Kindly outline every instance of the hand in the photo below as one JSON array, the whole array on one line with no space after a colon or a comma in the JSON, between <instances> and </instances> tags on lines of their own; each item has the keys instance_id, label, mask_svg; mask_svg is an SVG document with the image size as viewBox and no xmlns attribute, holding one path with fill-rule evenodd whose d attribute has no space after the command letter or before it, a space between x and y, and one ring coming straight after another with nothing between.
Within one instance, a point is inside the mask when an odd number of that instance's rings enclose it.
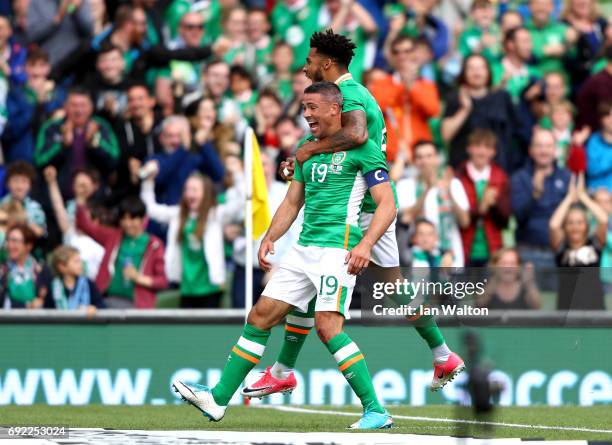
<instances>
[{"instance_id":1,"label":"hand","mask_svg":"<svg viewBox=\"0 0 612 445\"><path fill-rule=\"evenodd\" d=\"M586 173L582 172L578 175L576 182L576 191L577 197L580 201L581 200L586 197L588 197L588 194L586 190L585 179L585 174Z\"/></svg>"},{"instance_id":2,"label":"hand","mask_svg":"<svg viewBox=\"0 0 612 445\"><path fill-rule=\"evenodd\" d=\"M404 14L399 14L392 17L389 26L390 26L389 30L389 34L395 33L399 33L401 31L405 24L405 19Z\"/></svg>"},{"instance_id":3,"label":"hand","mask_svg":"<svg viewBox=\"0 0 612 445\"><path fill-rule=\"evenodd\" d=\"M453 255L451 251L444 253L441 259L440 266L442 268L448 268L452 267L453 263Z\"/></svg>"},{"instance_id":4,"label":"hand","mask_svg":"<svg viewBox=\"0 0 612 445\"><path fill-rule=\"evenodd\" d=\"M44 303L44 298L38 297L34 299L25 305L29 309L39 309L43 307Z\"/></svg>"},{"instance_id":5,"label":"hand","mask_svg":"<svg viewBox=\"0 0 612 445\"><path fill-rule=\"evenodd\" d=\"M371 246L367 242L362 239L361 242L350 251L348 253L345 258L345 264L348 264L348 273L352 275L360 275L363 271L369 264L370 257L371 253Z\"/></svg>"},{"instance_id":6,"label":"hand","mask_svg":"<svg viewBox=\"0 0 612 445\"><path fill-rule=\"evenodd\" d=\"M131 281L136 282L138 279L139 275L138 270L133 266L135 265L129 265L123 268L123 276L127 279Z\"/></svg>"},{"instance_id":7,"label":"hand","mask_svg":"<svg viewBox=\"0 0 612 445\"><path fill-rule=\"evenodd\" d=\"M577 131L574 132L572 136L572 144L579 147L585 146L584 145L590 136L591 132L591 128L588 126L584 126L581 130Z\"/></svg>"},{"instance_id":8,"label":"hand","mask_svg":"<svg viewBox=\"0 0 612 445\"><path fill-rule=\"evenodd\" d=\"M529 262L528 262L524 264L521 277L522 281L524 285L531 283L533 283L535 278L535 269L533 263Z\"/></svg>"},{"instance_id":9,"label":"hand","mask_svg":"<svg viewBox=\"0 0 612 445\"><path fill-rule=\"evenodd\" d=\"M444 171L443 175L442 176L438 181L438 187L440 191L441 192L445 193L448 195L450 192L450 184L452 180L454 177L454 172L452 168L453 167L447 167Z\"/></svg>"},{"instance_id":10,"label":"hand","mask_svg":"<svg viewBox=\"0 0 612 445\"><path fill-rule=\"evenodd\" d=\"M279 169L279 174L283 180L287 181L292 180L295 170L295 158L287 158L286 160L281 162Z\"/></svg>"},{"instance_id":11,"label":"hand","mask_svg":"<svg viewBox=\"0 0 612 445\"><path fill-rule=\"evenodd\" d=\"M73 133L74 129L72 124L71 121L67 120L62 126L61 128L62 138L63 143L65 147L71 147L73 142L73 137L74 137Z\"/></svg>"},{"instance_id":12,"label":"hand","mask_svg":"<svg viewBox=\"0 0 612 445\"><path fill-rule=\"evenodd\" d=\"M148 172L148 173L145 178L141 178L141 179L146 180L154 180L157 175L158 175L160 170L158 161L154 160L149 160L151 161L146 162L142 168L144 171ZM137 173L139 177L140 175L140 168Z\"/></svg>"},{"instance_id":13,"label":"hand","mask_svg":"<svg viewBox=\"0 0 612 445\"><path fill-rule=\"evenodd\" d=\"M43 170L43 175L45 179L45 181L49 184L53 183L57 181L57 171L55 167L50 165Z\"/></svg>"},{"instance_id":14,"label":"hand","mask_svg":"<svg viewBox=\"0 0 612 445\"><path fill-rule=\"evenodd\" d=\"M544 190L544 183L546 178L552 173L552 169L542 168L536 168L534 174L532 181L533 189L533 194L536 199L540 198Z\"/></svg>"},{"instance_id":15,"label":"hand","mask_svg":"<svg viewBox=\"0 0 612 445\"><path fill-rule=\"evenodd\" d=\"M88 305L87 307L86 305L86 318L91 319L95 314L97 310L96 306L92 305Z\"/></svg>"},{"instance_id":16,"label":"hand","mask_svg":"<svg viewBox=\"0 0 612 445\"><path fill-rule=\"evenodd\" d=\"M544 56L545 55L551 57L560 57L565 53L566 49L565 45L561 43L553 43L546 45L543 49Z\"/></svg>"},{"instance_id":17,"label":"hand","mask_svg":"<svg viewBox=\"0 0 612 445\"><path fill-rule=\"evenodd\" d=\"M567 194L565 199L569 200L570 203L574 203L578 200L577 181L576 175L572 174L569 181Z\"/></svg>"},{"instance_id":18,"label":"hand","mask_svg":"<svg viewBox=\"0 0 612 445\"><path fill-rule=\"evenodd\" d=\"M306 142L298 149L295 155L296 160L301 166L306 161L312 157L314 153L312 149L316 146L316 142Z\"/></svg>"},{"instance_id":19,"label":"hand","mask_svg":"<svg viewBox=\"0 0 612 445\"><path fill-rule=\"evenodd\" d=\"M119 109L119 104L115 96L109 94L104 97L103 108L110 114L114 116L118 113Z\"/></svg>"},{"instance_id":20,"label":"hand","mask_svg":"<svg viewBox=\"0 0 612 445\"><path fill-rule=\"evenodd\" d=\"M542 95L542 84L539 80L532 85L532 86L528 88L524 95L526 100L531 101Z\"/></svg>"},{"instance_id":21,"label":"hand","mask_svg":"<svg viewBox=\"0 0 612 445\"><path fill-rule=\"evenodd\" d=\"M493 46L497 43L497 37L494 35L487 32L482 35L481 40L481 45L483 49L485 48L489 48Z\"/></svg>"},{"instance_id":22,"label":"hand","mask_svg":"<svg viewBox=\"0 0 612 445\"><path fill-rule=\"evenodd\" d=\"M232 46L232 42L225 36L220 36L212 46L212 50L217 58L221 58L230 50Z\"/></svg>"},{"instance_id":23,"label":"hand","mask_svg":"<svg viewBox=\"0 0 612 445\"><path fill-rule=\"evenodd\" d=\"M493 206L497 200L498 194L497 188L493 187L487 187L484 192L480 205L481 213L483 214L487 212L491 206Z\"/></svg>"},{"instance_id":24,"label":"hand","mask_svg":"<svg viewBox=\"0 0 612 445\"><path fill-rule=\"evenodd\" d=\"M263 271L266 272L271 271L272 265L265 257L269 254L274 255L274 244L269 238L265 237L262 241L258 253L258 258L259 264Z\"/></svg>"},{"instance_id":25,"label":"hand","mask_svg":"<svg viewBox=\"0 0 612 445\"><path fill-rule=\"evenodd\" d=\"M99 126L96 122L92 120L87 124L86 129L85 138L88 144L93 147L97 147L99 143L98 137L96 137L96 133L97 135L99 131Z\"/></svg>"},{"instance_id":26,"label":"hand","mask_svg":"<svg viewBox=\"0 0 612 445\"><path fill-rule=\"evenodd\" d=\"M567 28L565 36L566 40L569 45L571 45L575 44L578 40L580 36L579 32L572 26L571 26Z\"/></svg>"},{"instance_id":27,"label":"hand","mask_svg":"<svg viewBox=\"0 0 612 445\"><path fill-rule=\"evenodd\" d=\"M195 133L194 138L197 145L203 145L208 141L210 133L210 129L200 128Z\"/></svg>"},{"instance_id":28,"label":"hand","mask_svg":"<svg viewBox=\"0 0 612 445\"><path fill-rule=\"evenodd\" d=\"M6 61L2 60L1 62L0 60L0 70L4 75L6 77L10 76L11 72L10 66L9 65Z\"/></svg>"},{"instance_id":29,"label":"hand","mask_svg":"<svg viewBox=\"0 0 612 445\"><path fill-rule=\"evenodd\" d=\"M137 184L138 183L139 175L140 168L142 167L142 162L138 159L133 157L129 157L127 165L128 165L128 170L130 174L130 179L133 184Z\"/></svg>"},{"instance_id":30,"label":"hand","mask_svg":"<svg viewBox=\"0 0 612 445\"><path fill-rule=\"evenodd\" d=\"M461 107L466 110L469 111L471 110L473 103L471 97L469 93L465 87L460 87L459 90L459 99Z\"/></svg>"}]
</instances>

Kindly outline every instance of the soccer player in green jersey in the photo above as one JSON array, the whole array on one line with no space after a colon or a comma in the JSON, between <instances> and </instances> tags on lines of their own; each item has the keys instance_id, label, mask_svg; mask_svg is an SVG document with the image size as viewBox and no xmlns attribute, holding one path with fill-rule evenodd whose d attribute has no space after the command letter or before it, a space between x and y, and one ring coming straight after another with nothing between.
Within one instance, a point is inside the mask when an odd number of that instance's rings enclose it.
<instances>
[{"instance_id":1,"label":"soccer player in green jersey","mask_svg":"<svg viewBox=\"0 0 612 445\"><path fill-rule=\"evenodd\" d=\"M386 130L382 113L376 101L365 87L353 80L348 70L355 46L347 37L329 31L312 34L310 49L304 70L309 78L315 82L324 80L336 83L342 92L344 103L342 113L342 129L328 138L308 141L301 145L296 153L297 165L304 163L314 156L341 151L349 152L369 139L372 143L372 149L384 154L386 147ZM299 353L313 325L313 304L305 313L298 310L292 312L286 322L285 337L279 356L273 366L268 367L260 379L243 390L243 396L260 397L277 392L290 392L297 386L293 371ZM434 372L430 389L438 390L465 369L464 361L449 349L439 328L431 314L410 319L416 330L432 350L434 361ZM372 249L371 254L372 267L387 282L393 283L404 279L399 268L399 251L396 238L394 221ZM362 230L367 231L377 204L366 194L359 222ZM289 178L296 162L283 162L280 173Z\"/></svg>"},{"instance_id":2,"label":"soccer player in green jersey","mask_svg":"<svg viewBox=\"0 0 612 445\"><path fill-rule=\"evenodd\" d=\"M260 299L250 312L241 337L233 348L218 384L213 388L175 381L172 386L187 401L215 422L222 419L229 401L248 373L260 361L272 328L295 308L304 313L315 294L315 325L320 338L334 358L350 386L361 401L364 412L362 418L350 427L357 429L377 429L390 427L394 422L378 400L362 352L343 330L344 319L349 317L349 308L356 277L368 265L372 247L395 219L396 207L384 156L369 139L349 152L322 153L315 155L296 167L294 178L262 241L258 256L262 269L269 272L271 265L266 259L267 253L274 253L274 244L290 227L304 204L304 221L299 240L267 284ZM307 88L304 95L304 115L312 132L307 141L323 140L340 130L343 98L338 86L330 82L318 82ZM359 225L359 215L367 189L377 206L368 230L364 234Z\"/></svg>"}]
</instances>

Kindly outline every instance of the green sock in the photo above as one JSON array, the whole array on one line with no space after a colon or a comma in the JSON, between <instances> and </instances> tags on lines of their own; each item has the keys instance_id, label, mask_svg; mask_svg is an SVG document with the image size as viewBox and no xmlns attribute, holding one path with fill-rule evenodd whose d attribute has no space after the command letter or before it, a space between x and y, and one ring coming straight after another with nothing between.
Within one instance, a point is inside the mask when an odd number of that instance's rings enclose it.
<instances>
[{"instance_id":1,"label":"green sock","mask_svg":"<svg viewBox=\"0 0 612 445\"><path fill-rule=\"evenodd\" d=\"M244 379L251 370L259 361L265 350L266 344L270 335L270 331L264 331L246 323L242 334L237 343L232 349L222 373L220 381L212 390L212 394L216 403L222 406L227 406L232 397Z\"/></svg>"},{"instance_id":2,"label":"green sock","mask_svg":"<svg viewBox=\"0 0 612 445\"><path fill-rule=\"evenodd\" d=\"M428 344L431 350L432 349L445 343L445 340L433 316L429 315L422 315L417 319L412 321L416 330L419 334Z\"/></svg>"},{"instance_id":3,"label":"green sock","mask_svg":"<svg viewBox=\"0 0 612 445\"><path fill-rule=\"evenodd\" d=\"M355 393L359 398L365 411L366 410L382 413L386 412L379 402L375 392L369 372L363 355L357 346L344 331L329 340L326 346L337 362L339 369L342 373Z\"/></svg>"},{"instance_id":4,"label":"green sock","mask_svg":"<svg viewBox=\"0 0 612 445\"><path fill-rule=\"evenodd\" d=\"M307 313L294 310L289 313L286 320L284 339L281 350L278 356L275 364L272 368L272 372L275 373L289 369L294 369L299 354L306 339L314 324L314 310L317 298L313 298L309 304Z\"/></svg>"}]
</instances>

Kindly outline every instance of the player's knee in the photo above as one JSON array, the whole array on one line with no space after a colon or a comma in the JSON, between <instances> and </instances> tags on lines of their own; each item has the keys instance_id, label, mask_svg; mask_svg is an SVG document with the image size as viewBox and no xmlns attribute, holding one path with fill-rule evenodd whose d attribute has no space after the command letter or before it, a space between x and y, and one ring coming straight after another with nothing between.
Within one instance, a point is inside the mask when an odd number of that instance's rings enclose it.
<instances>
[{"instance_id":1,"label":"player's knee","mask_svg":"<svg viewBox=\"0 0 612 445\"><path fill-rule=\"evenodd\" d=\"M316 326L317 334L322 342L326 344L334 337L339 334L342 330L342 325L335 322L334 318L320 318L316 320Z\"/></svg>"},{"instance_id":2,"label":"player's knee","mask_svg":"<svg viewBox=\"0 0 612 445\"><path fill-rule=\"evenodd\" d=\"M275 325L274 320L271 320L269 313L262 308L261 305L256 304L251 310L247 318L247 323L259 329L263 330L267 330L271 329Z\"/></svg>"}]
</instances>

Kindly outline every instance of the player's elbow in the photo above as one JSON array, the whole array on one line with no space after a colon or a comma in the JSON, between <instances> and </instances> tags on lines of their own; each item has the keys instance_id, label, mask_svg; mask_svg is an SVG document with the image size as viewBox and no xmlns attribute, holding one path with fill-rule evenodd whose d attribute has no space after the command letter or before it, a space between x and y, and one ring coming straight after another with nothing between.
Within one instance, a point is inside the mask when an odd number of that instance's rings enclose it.
<instances>
[{"instance_id":1,"label":"player's elbow","mask_svg":"<svg viewBox=\"0 0 612 445\"><path fill-rule=\"evenodd\" d=\"M357 146L362 145L366 143L368 139L368 133L366 128L360 129L362 128L353 128L349 133L349 138L354 145L355 146Z\"/></svg>"}]
</instances>

